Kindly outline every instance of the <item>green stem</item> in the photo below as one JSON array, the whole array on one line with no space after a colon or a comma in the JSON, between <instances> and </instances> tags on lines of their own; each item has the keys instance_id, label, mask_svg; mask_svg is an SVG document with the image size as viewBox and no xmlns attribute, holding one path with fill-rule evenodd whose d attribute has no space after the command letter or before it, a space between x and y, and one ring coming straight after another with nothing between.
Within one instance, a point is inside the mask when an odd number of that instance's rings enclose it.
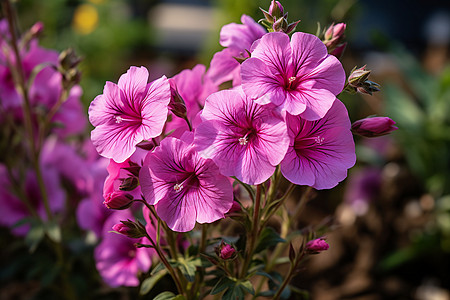
<instances>
[{"instance_id":1,"label":"green stem","mask_svg":"<svg viewBox=\"0 0 450 300\"><path fill-rule=\"evenodd\" d=\"M304 256L304 253L302 253L296 257L294 262L291 264L289 269L288 274L284 279L280 287L277 292L274 296L273 299L275 300L280 299L282 293L291 280L293 276L294 276L299 264Z\"/></svg>"},{"instance_id":2,"label":"green stem","mask_svg":"<svg viewBox=\"0 0 450 300\"><path fill-rule=\"evenodd\" d=\"M259 213L260 214L261 190L261 184L257 186L253 214L252 230L249 232L248 236L247 251L241 271L240 278L245 278L252 259L258 237L259 237L260 229L259 223L260 219Z\"/></svg>"}]
</instances>

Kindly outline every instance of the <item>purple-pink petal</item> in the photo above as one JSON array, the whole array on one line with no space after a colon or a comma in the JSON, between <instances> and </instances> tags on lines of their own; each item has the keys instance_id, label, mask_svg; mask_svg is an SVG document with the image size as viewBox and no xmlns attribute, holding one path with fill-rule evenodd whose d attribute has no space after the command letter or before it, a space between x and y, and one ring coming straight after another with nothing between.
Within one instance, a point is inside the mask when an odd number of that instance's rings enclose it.
<instances>
[{"instance_id":1,"label":"purple-pink petal","mask_svg":"<svg viewBox=\"0 0 450 300\"><path fill-rule=\"evenodd\" d=\"M117 162L122 162L134 153L136 144L145 139L150 139L156 137L161 134L163 128L167 117L168 108L167 107L171 97L169 82L165 76L147 85L148 71L143 67L139 68L135 67L131 67L126 73L120 77L118 86L113 83L107 82L104 89L103 95L97 96L90 105L89 112L89 118L92 124L97 127L91 132L91 138L99 154L105 157L114 159Z\"/></svg>"},{"instance_id":2,"label":"purple-pink petal","mask_svg":"<svg viewBox=\"0 0 450 300\"><path fill-rule=\"evenodd\" d=\"M354 142L350 129L350 121L345 107L340 101L336 99L332 107L322 119L315 121L310 121L303 119L299 116L286 115L286 120L288 124L291 141L290 146L285 158L281 163L281 171L285 178L294 183L300 185L308 185L318 189L328 189L334 187L347 176L347 170L354 165L356 159Z\"/></svg>"},{"instance_id":3,"label":"purple-pink petal","mask_svg":"<svg viewBox=\"0 0 450 300\"><path fill-rule=\"evenodd\" d=\"M302 118L309 120L316 120L322 118L333 104L336 95L341 92L345 81L345 73L339 61L335 57L328 54L323 42L313 35L304 33L295 33L290 41L289 36L281 32L273 32L265 35L253 46L253 51L250 58L243 62L241 66L242 86L246 95L260 104L266 104L270 102L280 107L292 115L298 115L302 114Z\"/></svg>"},{"instance_id":4,"label":"purple-pink petal","mask_svg":"<svg viewBox=\"0 0 450 300\"><path fill-rule=\"evenodd\" d=\"M264 182L272 175L276 165L284 158L289 142L286 126L281 117L276 115L273 111L273 107L268 105L259 105L246 97L242 90L229 90L215 93L208 97L202 115L203 122L197 127L195 135L195 143L199 152L203 157L212 159L218 166L222 174L229 176L235 176L240 180L249 184L258 184Z\"/></svg>"},{"instance_id":5,"label":"purple-pink petal","mask_svg":"<svg viewBox=\"0 0 450 300\"><path fill-rule=\"evenodd\" d=\"M185 232L193 229L196 222L203 223L210 223L224 217L225 213L230 209L233 201L232 187L227 178L219 173L219 169L212 161L201 158L195 150L193 145L179 139L168 137L161 142L160 146L147 155L140 173L139 177L143 194L148 203L154 204L158 214L173 231Z\"/></svg>"}]
</instances>

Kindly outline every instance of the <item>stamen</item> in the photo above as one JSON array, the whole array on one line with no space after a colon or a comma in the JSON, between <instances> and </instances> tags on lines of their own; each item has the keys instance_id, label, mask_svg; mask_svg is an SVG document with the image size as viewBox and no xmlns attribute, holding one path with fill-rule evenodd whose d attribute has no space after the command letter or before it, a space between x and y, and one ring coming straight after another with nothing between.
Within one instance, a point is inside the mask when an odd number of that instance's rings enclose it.
<instances>
[{"instance_id":1,"label":"stamen","mask_svg":"<svg viewBox=\"0 0 450 300\"><path fill-rule=\"evenodd\" d=\"M290 77L288 80L290 86L296 79L297 79L294 75L294 77Z\"/></svg>"},{"instance_id":2,"label":"stamen","mask_svg":"<svg viewBox=\"0 0 450 300\"><path fill-rule=\"evenodd\" d=\"M247 136L243 136L245 137L242 137L238 139L240 145L246 145L248 143Z\"/></svg>"},{"instance_id":3,"label":"stamen","mask_svg":"<svg viewBox=\"0 0 450 300\"><path fill-rule=\"evenodd\" d=\"M184 188L183 187L182 183L180 184L175 184L174 186L174 190L177 192L182 191L180 190Z\"/></svg>"},{"instance_id":4,"label":"stamen","mask_svg":"<svg viewBox=\"0 0 450 300\"><path fill-rule=\"evenodd\" d=\"M120 123L124 120L123 119L121 116L114 116L115 120L116 119L115 123L119 124Z\"/></svg>"},{"instance_id":5,"label":"stamen","mask_svg":"<svg viewBox=\"0 0 450 300\"><path fill-rule=\"evenodd\" d=\"M318 136L314 138L315 142L320 145L322 145L324 141L324 138L319 136Z\"/></svg>"}]
</instances>

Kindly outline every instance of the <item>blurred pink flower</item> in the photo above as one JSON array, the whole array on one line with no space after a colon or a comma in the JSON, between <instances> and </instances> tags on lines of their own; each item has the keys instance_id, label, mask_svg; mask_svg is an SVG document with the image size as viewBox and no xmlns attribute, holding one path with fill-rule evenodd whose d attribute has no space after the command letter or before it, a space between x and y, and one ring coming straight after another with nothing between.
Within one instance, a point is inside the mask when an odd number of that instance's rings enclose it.
<instances>
[{"instance_id":1,"label":"blurred pink flower","mask_svg":"<svg viewBox=\"0 0 450 300\"><path fill-rule=\"evenodd\" d=\"M123 162L134 153L136 145L143 140L160 136L167 118L168 106L171 96L169 82L165 76L147 85L148 71L145 67L130 67L126 74L122 75L117 84L107 82L101 95L97 96L91 103L89 110L89 120L95 128L91 133L91 138L99 154L105 157L113 159L117 162Z\"/></svg>"},{"instance_id":2,"label":"blurred pink flower","mask_svg":"<svg viewBox=\"0 0 450 300\"><path fill-rule=\"evenodd\" d=\"M217 85L230 80L233 80L233 86L239 85L241 81L240 76L240 63L235 58L245 59L249 56L246 50L251 51L251 47L253 43L264 35L266 31L262 26L257 23L250 17L246 15L242 15L241 20L242 24L231 23L222 27L220 34L220 43L225 49L216 53L211 61L210 68L207 73L207 74Z\"/></svg>"},{"instance_id":3,"label":"blurred pink flower","mask_svg":"<svg viewBox=\"0 0 450 300\"><path fill-rule=\"evenodd\" d=\"M293 115L301 114L302 118L309 120L316 120L322 118L331 107L336 97L343 89L346 77L343 67L337 58L328 54L327 49L320 39L313 35L299 32L293 34L291 41L288 35L280 32L272 32L263 36L252 52L251 57L243 62L241 66L242 83L243 89L246 95L260 104L273 103Z\"/></svg>"},{"instance_id":4,"label":"blurred pink flower","mask_svg":"<svg viewBox=\"0 0 450 300\"><path fill-rule=\"evenodd\" d=\"M136 248L135 243L151 244L146 238L133 239L117 233L111 232L114 225L120 223L121 220L134 219L129 210L124 211L116 211L108 217L103 228L103 239L99 245L95 248L94 254L97 269L105 282L112 287L125 286L139 286L138 272L148 272L152 263L151 258L154 254L156 250L144 247Z\"/></svg>"},{"instance_id":5,"label":"blurred pink flower","mask_svg":"<svg viewBox=\"0 0 450 300\"><path fill-rule=\"evenodd\" d=\"M25 236L31 227L26 223L18 227L14 227L15 224L23 219L32 215L23 201L14 191L10 177L5 166L0 165L0 224L6 226L10 227L13 234L21 236ZM42 168L43 174L42 174L46 189L51 212L55 213L63 211L65 202L65 194L60 185L60 181L56 170L49 168ZM47 220L45 208L37 180L35 174L32 170L28 170L25 175L23 188L24 194L41 219Z\"/></svg>"}]
</instances>

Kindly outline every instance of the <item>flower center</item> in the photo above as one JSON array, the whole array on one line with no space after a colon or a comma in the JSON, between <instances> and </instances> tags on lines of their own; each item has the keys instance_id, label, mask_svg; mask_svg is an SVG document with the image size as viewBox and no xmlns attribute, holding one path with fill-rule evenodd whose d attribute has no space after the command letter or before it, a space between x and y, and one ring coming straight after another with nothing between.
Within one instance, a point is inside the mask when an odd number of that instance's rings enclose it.
<instances>
[{"instance_id":1,"label":"flower center","mask_svg":"<svg viewBox=\"0 0 450 300\"><path fill-rule=\"evenodd\" d=\"M288 90L292 90L295 89L296 81L297 81L297 77L293 76L288 78L288 82L286 87Z\"/></svg>"},{"instance_id":2,"label":"flower center","mask_svg":"<svg viewBox=\"0 0 450 300\"><path fill-rule=\"evenodd\" d=\"M318 136L314 138L315 142L319 145L322 145L324 141L324 138L320 136Z\"/></svg>"},{"instance_id":3,"label":"flower center","mask_svg":"<svg viewBox=\"0 0 450 300\"><path fill-rule=\"evenodd\" d=\"M246 145L248 142L247 135L238 139L240 145Z\"/></svg>"},{"instance_id":4,"label":"flower center","mask_svg":"<svg viewBox=\"0 0 450 300\"><path fill-rule=\"evenodd\" d=\"M183 185L182 183L178 184L178 183L174 185L174 190L177 192L181 191L183 189Z\"/></svg>"}]
</instances>

